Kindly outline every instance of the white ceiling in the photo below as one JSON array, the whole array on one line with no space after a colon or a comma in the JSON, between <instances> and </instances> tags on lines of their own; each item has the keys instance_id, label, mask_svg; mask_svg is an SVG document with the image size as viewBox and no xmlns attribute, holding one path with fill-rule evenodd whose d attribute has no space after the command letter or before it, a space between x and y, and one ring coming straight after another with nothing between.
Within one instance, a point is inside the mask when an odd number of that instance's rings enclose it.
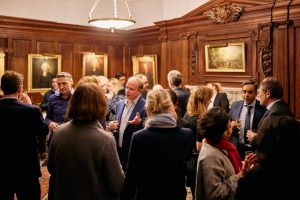
<instances>
[{"instance_id":1,"label":"white ceiling","mask_svg":"<svg viewBox=\"0 0 300 200\"><path fill-rule=\"evenodd\" d=\"M0 15L19 17L51 21L62 23L90 26L87 22L89 13L94 1L95 0L0 0ZM133 19L138 23L126 29L131 29L153 25L153 22L180 17L200 6L210 0L128 0ZM93 18L104 17L113 17L113 0L99 0L99 3L92 15ZM129 17L123 0L117 0L118 17Z\"/></svg>"}]
</instances>

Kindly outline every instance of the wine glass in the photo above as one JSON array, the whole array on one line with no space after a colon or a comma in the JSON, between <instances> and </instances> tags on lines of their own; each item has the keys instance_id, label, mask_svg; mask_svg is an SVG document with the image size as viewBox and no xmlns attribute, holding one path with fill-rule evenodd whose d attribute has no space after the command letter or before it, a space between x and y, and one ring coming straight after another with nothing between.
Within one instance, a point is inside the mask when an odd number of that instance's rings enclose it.
<instances>
[{"instance_id":1,"label":"wine glass","mask_svg":"<svg viewBox=\"0 0 300 200\"><path fill-rule=\"evenodd\" d=\"M238 119L236 121L236 126L239 131L240 131L241 127L241 121L242 120Z\"/></svg>"}]
</instances>

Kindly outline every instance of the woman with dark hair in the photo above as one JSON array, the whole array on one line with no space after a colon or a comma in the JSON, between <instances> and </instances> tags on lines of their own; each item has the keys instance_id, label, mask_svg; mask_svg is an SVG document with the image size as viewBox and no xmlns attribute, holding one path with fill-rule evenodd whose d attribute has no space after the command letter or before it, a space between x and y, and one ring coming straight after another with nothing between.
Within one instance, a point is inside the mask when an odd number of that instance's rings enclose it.
<instances>
[{"instance_id":1,"label":"woman with dark hair","mask_svg":"<svg viewBox=\"0 0 300 200\"><path fill-rule=\"evenodd\" d=\"M299 193L299 186L293 183L300 179L299 162L300 148L299 150L300 132L299 123L292 117L273 114L267 117L263 122L259 128L256 140L256 154L257 164L246 173L243 178L240 179L237 190L236 200L250 200L257 199L255 200L276 199L298 199Z\"/></svg>"},{"instance_id":2,"label":"woman with dark hair","mask_svg":"<svg viewBox=\"0 0 300 200\"><path fill-rule=\"evenodd\" d=\"M67 110L66 117L72 120L58 126L55 131L51 143L48 160L48 169L51 176L49 186L49 199L61 200L70 199L89 199L98 200L102 199L111 200L118 199L123 187L124 176L118 156L116 145L114 138L102 128L98 120L104 118L107 108L106 99L100 86L93 82L79 84L70 100L69 106Z\"/></svg>"},{"instance_id":3,"label":"woman with dark hair","mask_svg":"<svg viewBox=\"0 0 300 200\"><path fill-rule=\"evenodd\" d=\"M146 109L148 118L145 124L145 128L134 133L131 142L127 171L125 181L124 192L122 200L140 199L147 200L161 200L165 199L176 200L186 200L185 175L185 162L193 141L191 130L178 127L176 120L176 114L170 96L166 90L153 90L148 93L146 103Z\"/></svg>"},{"instance_id":4,"label":"woman with dark hair","mask_svg":"<svg viewBox=\"0 0 300 200\"><path fill-rule=\"evenodd\" d=\"M200 127L200 132L204 138L198 159L196 181L195 199L198 200L224 199L229 200L233 200L235 196L235 192L239 178L250 168L250 164L255 160L251 159L246 159L244 165L243 165L240 157L234 145L229 140L232 133L232 129L228 113L223 109L219 107L215 107L208 111L201 117L199 125Z\"/></svg>"}]
</instances>

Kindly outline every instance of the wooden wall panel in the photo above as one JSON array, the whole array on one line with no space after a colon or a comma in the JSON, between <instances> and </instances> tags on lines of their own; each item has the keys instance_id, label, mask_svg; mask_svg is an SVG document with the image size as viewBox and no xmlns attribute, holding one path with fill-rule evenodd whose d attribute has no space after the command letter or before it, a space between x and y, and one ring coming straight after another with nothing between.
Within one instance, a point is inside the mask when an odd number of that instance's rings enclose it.
<instances>
[{"instance_id":1,"label":"wooden wall panel","mask_svg":"<svg viewBox=\"0 0 300 200\"><path fill-rule=\"evenodd\" d=\"M293 29L293 30L295 34L294 47L295 47L293 52L295 56L294 57L293 63L292 66L294 66L294 73L292 74L290 74L291 79L289 79L289 82L292 88L294 88L294 90L290 92L290 95L293 97L292 102L293 107L292 108L297 119L300 119L300 103L299 99L300 95L300 21L298 21L298 26Z\"/></svg>"},{"instance_id":2,"label":"wooden wall panel","mask_svg":"<svg viewBox=\"0 0 300 200\"><path fill-rule=\"evenodd\" d=\"M278 78L281 82L283 86L284 92L284 97L283 95L284 100L288 102L289 100L289 83L283 80L288 80L289 75L288 56L288 39L287 26L283 27L274 28L273 35L273 43L272 53L273 51L272 62L273 76Z\"/></svg>"},{"instance_id":3,"label":"wooden wall panel","mask_svg":"<svg viewBox=\"0 0 300 200\"><path fill-rule=\"evenodd\" d=\"M5 52L5 51L7 48L7 38L0 38L0 52Z\"/></svg>"},{"instance_id":4,"label":"wooden wall panel","mask_svg":"<svg viewBox=\"0 0 300 200\"><path fill-rule=\"evenodd\" d=\"M172 69L180 71L183 74L187 72L189 72L184 68L183 63L183 44L182 40L173 40L169 42L169 55L168 53L169 59L169 65L165 67L169 70L166 71L174 70ZM183 85L188 84L190 84L190 81L186 78L185 77L187 76L184 76L183 83ZM167 78L167 76L165 77L161 77L163 78Z\"/></svg>"},{"instance_id":5,"label":"wooden wall panel","mask_svg":"<svg viewBox=\"0 0 300 200\"><path fill-rule=\"evenodd\" d=\"M13 64L11 69L23 74L24 76L24 85L27 89L27 84L28 78L27 80L28 74L28 54L31 54L32 44L31 40L18 39L14 39L12 43L13 45Z\"/></svg>"},{"instance_id":6,"label":"wooden wall panel","mask_svg":"<svg viewBox=\"0 0 300 200\"><path fill-rule=\"evenodd\" d=\"M80 79L82 76L82 61L81 63L79 59L77 63L73 64L74 62L74 44L69 42L59 42L58 45L58 51L61 56L62 60L61 66L61 70L64 71L68 72L72 74L75 81ZM73 66L75 67L72 67Z\"/></svg>"},{"instance_id":7,"label":"wooden wall panel","mask_svg":"<svg viewBox=\"0 0 300 200\"><path fill-rule=\"evenodd\" d=\"M53 54L57 51L55 47L55 41L36 41L36 45L37 53L40 54Z\"/></svg>"},{"instance_id":8,"label":"wooden wall panel","mask_svg":"<svg viewBox=\"0 0 300 200\"><path fill-rule=\"evenodd\" d=\"M121 46L115 46L114 57L110 60L114 60L114 63L110 63L108 66L108 78L115 77L116 72L121 71L123 71L123 56L124 58L123 52L124 54L123 49L125 47ZM125 68L126 71L130 71L129 70Z\"/></svg>"}]
</instances>

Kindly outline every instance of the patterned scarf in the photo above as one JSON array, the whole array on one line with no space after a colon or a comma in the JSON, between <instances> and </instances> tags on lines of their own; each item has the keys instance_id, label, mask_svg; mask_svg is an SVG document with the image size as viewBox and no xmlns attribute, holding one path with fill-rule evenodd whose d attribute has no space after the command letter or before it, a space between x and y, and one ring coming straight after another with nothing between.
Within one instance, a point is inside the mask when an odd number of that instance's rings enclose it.
<instances>
[{"instance_id":1,"label":"patterned scarf","mask_svg":"<svg viewBox=\"0 0 300 200\"><path fill-rule=\"evenodd\" d=\"M241 171L242 167L242 162L237 150L234 145L230 142L226 140L222 139L221 140L218 144L213 144L207 139L205 139L204 142L205 142L220 149L223 149L227 151L229 159L230 159L231 163L232 163L236 173L239 173Z\"/></svg>"}]
</instances>

